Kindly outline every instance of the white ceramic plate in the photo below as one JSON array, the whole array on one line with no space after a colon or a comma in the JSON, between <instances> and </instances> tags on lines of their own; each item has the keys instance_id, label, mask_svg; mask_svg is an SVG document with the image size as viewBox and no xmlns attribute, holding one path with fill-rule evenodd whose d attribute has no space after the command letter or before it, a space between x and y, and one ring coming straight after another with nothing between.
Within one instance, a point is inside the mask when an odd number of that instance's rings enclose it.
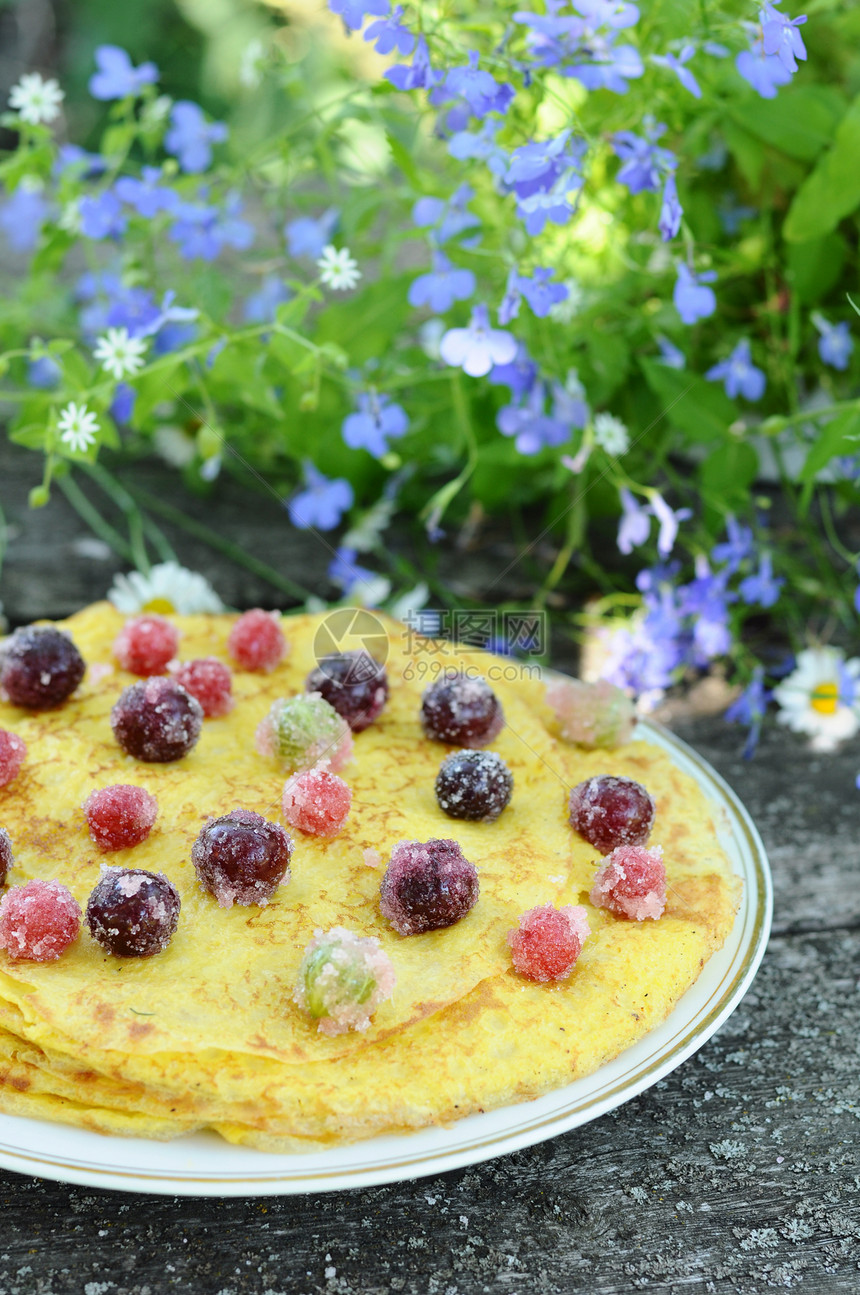
<instances>
[{"instance_id":1,"label":"white ceramic plate","mask_svg":"<svg viewBox=\"0 0 860 1295\"><path fill-rule=\"evenodd\" d=\"M723 949L709 960L701 976L662 1025L595 1073L542 1098L464 1119L449 1128L438 1127L407 1135L383 1137L308 1155L272 1155L228 1144L215 1135L197 1134L166 1143L104 1136L59 1125L0 1114L0 1167L49 1179L130 1191L189 1196L248 1196L316 1192L366 1186L436 1174L489 1159L540 1142L595 1119L649 1088L701 1047L735 1009L752 981L766 946L772 914L772 886L765 850L754 824L733 791L703 759L671 733L645 720L636 735L661 747L698 783L710 800L720 840L743 882L743 897L736 923Z\"/></svg>"}]
</instances>

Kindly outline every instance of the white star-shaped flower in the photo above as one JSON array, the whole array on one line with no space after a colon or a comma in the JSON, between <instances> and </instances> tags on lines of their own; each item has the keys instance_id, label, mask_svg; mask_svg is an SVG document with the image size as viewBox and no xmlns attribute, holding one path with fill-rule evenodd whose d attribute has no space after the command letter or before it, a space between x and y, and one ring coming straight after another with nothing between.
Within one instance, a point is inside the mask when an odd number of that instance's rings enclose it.
<instances>
[{"instance_id":1,"label":"white star-shaped flower","mask_svg":"<svg viewBox=\"0 0 860 1295\"><path fill-rule=\"evenodd\" d=\"M362 276L357 263L351 255L348 248L337 249L331 243L324 248L316 263L319 270L321 283L337 291L353 289Z\"/></svg>"},{"instance_id":2,"label":"white star-shaped flower","mask_svg":"<svg viewBox=\"0 0 860 1295\"><path fill-rule=\"evenodd\" d=\"M144 365L143 355L146 349L146 342L142 339L130 336L126 327L109 327L107 333L98 338L93 353L95 359L100 362L103 368L118 380L136 374Z\"/></svg>"},{"instance_id":3,"label":"white star-shaped flower","mask_svg":"<svg viewBox=\"0 0 860 1295\"><path fill-rule=\"evenodd\" d=\"M792 730L810 736L812 750L827 752L835 750L839 744L854 737L860 728L860 658L846 659L841 649L829 646L807 649L798 653L795 670L778 684L773 695L780 709L776 719Z\"/></svg>"},{"instance_id":4,"label":"white star-shaped flower","mask_svg":"<svg viewBox=\"0 0 860 1295\"><path fill-rule=\"evenodd\" d=\"M99 426L96 415L87 409L85 404L79 405L71 401L61 412L58 421L58 428L61 439L73 452L85 452L95 441Z\"/></svg>"},{"instance_id":5,"label":"white star-shaped flower","mask_svg":"<svg viewBox=\"0 0 860 1295\"><path fill-rule=\"evenodd\" d=\"M25 73L12 88L9 97L9 106L18 113L22 120L31 124L37 124L51 122L59 115L64 93L55 79L43 79L39 73Z\"/></svg>"},{"instance_id":6,"label":"white star-shaped flower","mask_svg":"<svg viewBox=\"0 0 860 1295\"><path fill-rule=\"evenodd\" d=\"M609 413L601 412L594 417L594 437L596 444L611 456L616 457L626 453L630 445L629 434L625 425L618 419Z\"/></svg>"}]
</instances>

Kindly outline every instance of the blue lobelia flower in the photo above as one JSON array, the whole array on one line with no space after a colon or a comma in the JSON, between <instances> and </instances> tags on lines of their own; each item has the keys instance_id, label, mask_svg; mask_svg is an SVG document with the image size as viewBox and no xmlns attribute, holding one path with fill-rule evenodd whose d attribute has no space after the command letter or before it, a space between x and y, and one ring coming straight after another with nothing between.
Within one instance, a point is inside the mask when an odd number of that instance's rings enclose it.
<instances>
[{"instance_id":1,"label":"blue lobelia flower","mask_svg":"<svg viewBox=\"0 0 860 1295\"><path fill-rule=\"evenodd\" d=\"M505 326L513 320L518 317L521 299L520 278L517 269L513 268L508 273L505 291L497 313L498 324Z\"/></svg>"},{"instance_id":2,"label":"blue lobelia flower","mask_svg":"<svg viewBox=\"0 0 860 1295\"><path fill-rule=\"evenodd\" d=\"M791 19L779 12L775 6L781 0L773 0L773 3L765 3L758 13L762 28L762 37L765 56L777 56L790 75L797 71L797 58L805 60L807 55L803 40L797 28L807 22L806 15Z\"/></svg>"},{"instance_id":3,"label":"blue lobelia flower","mask_svg":"<svg viewBox=\"0 0 860 1295\"><path fill-rule=\"evenodd\" d=\"M587 89L606 89L618 94L625 94L629 88L628 81L642 76L644 69L638 50L632 45L615 45L612 40L597 38L590 49L591 57L588 62L576 64L562 69L562 75L577 78Z\"/></svg>"},{"instance_id":4,"label":"blue lobelia flower","mask_svg":"<svg viewBox=\"0 0 860 1295\"><path fill-rule=\"evenodd\" d=\"M338 221L338 212L333 207L317 218L307 217L299 217L285 225L284 234L290 255L296 258L306 256L316 261L330 242Z\"/></svg>"},{"instance_id":5,"label":"blue lobelia flower","mask_svg":"<svg viewBox=\"0 0 860 1295\"><path fill-rule=\"evenodd\" d=\"M127 52L119 46L103 45L95 49L95 60L99 70L89 79L90 94L97 99L107 101L139 95L144 87L157 81L159 73L155 63L145 62L135 69Z\"/></svg>"},{"instance_id":6,"label":"blue lobelia flower","mask_svg":"<svg viewBox=\"0 0 860 1295\"><path fill-rule=\"evenodd\" d=\"M531 391L519 405L508 405L499 410L496 421L499 431L505 436L514 437L517 450L524 455L534 455L544 448L562 445L570 437L570 428L558 419L547 414L545 409L546 391L543 382L536 382Z\"/></svg>"},{"instance_id":7,"label":"blue lobelia flower","mask_svg":"<svg viewBox=\"0 0 860 1295\"><path fill-rule=\"evenodd\" d=\"M331 12L341 17L346 27L350 30L355 31L360 30L367 15L380 17L389 14L389 0L329 0L329 7Z\"/></svg>"},{"instance_id":8,"label":"blue lobelia flower","mask_svg":"<svg viewBox=\"0 0 860 1295\"><path fill-rule=\"evenodd\" d=\"M92 179L104 173L108 166L108 161L100 155L88 152L79 146L71 143L67 143L60 146L52 170L53 177L59 178L71 170L77 179Z\"/></svg>"},{"instance_id":9,"label":"blue lobelia flower","mask_svg":"<svg viewBox=\"0 0 860 1295\"><path fill-rule=\"evenodd\" d=\"M705 285L717 278L715 271L708 271L697 275L682 261L677 267L677 277L673 295L673 301L683 322L687 324L692 324L713 314L716 309L716 298L712 289Z\"/></svg>"},{"instance_id":10,"label":"blue lobelia flower","mask_svg":"<svg viewBox=\"0 0 860 1295\"><path fill-rule=\"evenodd\" d=\"M622 509L617 538L617 547L622 554L627 555L647 541L650 535L651 515L647 506L640 504L626 487L620 487L619 493Z\"/></svg>"},{"instance_id":11,"label":"blue lobelia flower","mask_svg":"<svg viewBox=\"0 0 860 1295\"><path fill-rule=\"evenodd\" d=\"M331 530L338 526L344 513L353 506L354 496L352 488L348 481L342 478L328 479L308 459L303 464L303 473L306 489L296 494L286 505L292 524L299 529L315 528L324 531Z\"/></svg>"},{"instance_id":12,"label":"blue lobelia flower","mask_svg":"<svg viewBox=\"0 0 860 1295\"><path fill-rule=\"evenodd\" d=\"M663 241L668 241L675 237L679 231L683 214L683 209L679 200L674 175L668 174L665 180L658 227Z\"/></svg>"},{"instance_id":13,"label":"blue lobelia flower","mask_svg":"<svg viewBox=\"0 0 860 1295\"><path fill-rule=\"evenodd\" d=\"M108 189L99 194L85 196L80 199L78 207L81 233L86 237L97 241L109 238L118 238L123 234L127 223L120 201L112 190Z\"/></svg>"},{"instance_id":14,"label":"blue lobelia flower","mask_svg":"<svg viewBox=\"0 0 860 1295\"><path fill-rule=\"evenodd\" d=\"M476 282L474 273L468 269L455 267L441 251L435 250L433 256L433 267L432 271L419 276L411 284L408 295L409 303L415 307L427 306L436 313L442 313L448 310L456 301L467 300L474 294Z\"/></svg>"},{"instance_id":15,"label":"blue lobelia flower","mask_svg":"<svg viewBox=\"0 0 860 1295\"><path fill-rule=\"evenodd\" d=\"M738 589L741 599L749 605L758 605L765 609L773 606L777 601L785 581L782 577L775 578L773 574L771 553L765 551L760 558L758 571L748 576L740 582Z\"/></svg>"},{"instance_id":16,"label":"blue lobelia flower","mask_svg":"<svg viewBox=\"0 0 860 1295\"><path fill-rule=\"evenodd\" d=\"M775 98L779 87L791 82L791 74L778 56L765 54L762 41L756 41L750 50L740 51L735 60L736 69L743 79L747 81L760 96L767 99Z\"/></svg>"},{"instance_id":17,"label":"blue lobelia flower","mask_svg":"<svg viewBox=\"0 0 860 1295\"><path fill-rule=\"evenodd\" d=\"M726 394L734 400L740 394L747 400L754 401L760 400L766 388L766 380L764 372L753 364L751 359L750 342L743 338L737 345L727 359L713 366L706 372L705 377L712 381L723 381Z\"/></svg>"},{"instance_id":18,"label":"blue lobelia flower","mask_svg":"<svg viewBox=\"0 0 860 1295\"><path fill-rule=\"evenodd\" d=\"M387 69L384 75L398 90L407 91L418 89L430 89L441 83L445 74L434 70L430 61L429 51L426 40L422 34L417 40L411 64L400 64Z\"/></svg>"},{"instance_id":19,"label":"blue lobelia flower","mask_svg":"<svg viewBox=\"0 0 860 1295\"><path fill-rule=\"evenodd\" d=\"M244 205L239 194L234 192L228 195L222 208L204 203L179 202L174 209L175 219L169 230L168 237L179 246L180 254L186 259L215 260L226 245L241 251L247 249L253 241L255 233L253 225L239 218Z\"/></svg>"},{"instance_id":20,"label":"blue lobelia flower","mask_svg":"<svg viewBox=\"0 0 860 1295\"><path fill-rule=\"evenodd\" d=\"M371 389L358 396L358 410L347 416L342 426L343 441L351 448L366 450L377 458L382 458L389 450L388 440L400 438L409 430L409 417L399 404L392 402L390 397Z\"/></svg>"},{"instance_id":21,"label":"blue lobelia flower","mask_svg":"<svg viewBox=\"0 0 860 1295\"><path fill-rule=\"evenodd\" d=\"M626 186L633 194L643 191L658 191L662 178L676 169L677 160L672 152L657 145L657 140L667 131L665 124L655 122L654 117L648 116L644 120L645 134L641 136L631 131L618 131L612 138L612 146L615 154L624 162L617 175L618 181Z\"/></svg>"},{"instance_id":22,"label":"blue lobelia flower","mask_svg":"<svg viewBox=\"0 0 860 1295\"><path fill-rule=\"evenodd\" d=\"M696 47L692 44L686 44L677 56L670 52L663 56L657 55L651 56L651 62L656 65L665 67L674 72L683 86L698 99L702 93L701 89L691 71L685 66L695 53Z\"/></svg>"},{"instance_id":23,"label":"blue lobelia flower","mask_svg":"<svg viewBox=\"0 0 860 1295\"><path fill-rule=\"evenodd\" d=\"M555 271L549 268L537 267L531 277L519 276L519 288L535 315L540 318L548 316L553 306L567 299L570 290L562 283L551 283Z\"/></svg>"},{"instance_id":24,"label":"blue lobelia flower","mask_svg":"<svg viewBox=\"0 0 860 1295\"><path fill-rule=\"evenodd\" d=\"M202 109L193 101L181 100L175 102L171 109L171 126L165 137L164 144L165 150L178 158L181 169L188 173L198 173L207 169L212 159L212 145L226 141L229 131L224 123L206 121Z\"/></svg>"},{"instance_id":25,"label":"blue lobelia flower","mask_svg":"<svg viewBox=\"0 0 860 1295\"><path fill-rule=\"evenodd\" d=\"M545 141L533 141L513 151L504 181L516 194L518 214L525 224L527 232L533 236L542 232L547 222L565 224L573 213L575 197L584 182L579 168L586 146L584 141L572 140L570 130L565 130L556 137Z\"/></svg>"},{"instance_id":26,"label":"blue lobelia flower","mask_svg":"<svg viewBox=\"0 0 860 1295\"><path fill-rule=\"evenodd\" d=\"M62 377L62 369L59 363L51 356L42 356L37 359L28 362L27 381L30 386L36 389L45 390L51 389L58 385Z\"/></svg>"},{"instance_id":27,"label":"blue lobelia flower","mask_svg":"<svg viewBox=\"0 0 860 1295\"><path fill-rule=\"evenodd\" d=\"M163 178L160 168L144 166L140 177L122 176L115 182L114 191L121 200L135 209L139 215L147 219L153 219L159 212L175 210L181 201L178 194L174 190L160 182Z\"/></svg>"},{"instance_id":28,"label":"blue lobelia flower","mask_svg":"<svg viewBox=\"0 0 860 1295\"><path fill-rule=\"evenodd\" d=\"M502 124L497 118L486 118L478 132L472 133L466 130L461 130L454 133L448 142L448 153L460 161L482 160L487 168L497 179L501 179L507 170L510 162L509 153L496 142L496 136Z\"/></svg>"},{"instance_id":29,"label":"blue lobelia flower","mask_svg":"<svg viewBox=\"0 0 860 1295\"><path fill-rule=\"evenodd\" d=\"M509 363L494 365L489 375L489 381L494 385L507 385L510 389L512 397L519 399L531 389L537 377L538 367L528 354L524 344L518 343L516 354Z\"/></svg>"},{"instance_id":30,"label":"blue lobelia flower","mask_svg":"<svg viewBox=\"0 0 860 1295\"><path fill-rule=\"evenodd\" d=\"M480 68L478 51L469 51L467 65L454 67L448 70L442 83L432 91L430 98L431 103L439 105L454 99L464 100L472 116L482 119L491 112L505 114L514 96L513 87L506 83L500 83L488 72Z\"/></svg>"},{"instance_id":31,"label":"blue lobelia flower","mask_svg":"<svg viewBox=\"0 0 860 1295\"><path fill-rule=\"evenodd\" d=\"M671 554L679 528L680 522L692 517L691 509L685 508L674 510L669 506L658 491L654 490L650 497L650 509L659 522L659 528L657 544L659 554L664 558Z\"/></svg>"},{"instance_id":32,"label":"blue lobelia flower","mask_svg":"<svg viewBox=\"0 0 860 1295\"><path fill-rule=\"evenodd\" d=\"M659 362L672 369L683 370L686 366L686 358L683 352L667 338L661 334L655 338L660 349L661 355Z\"/></svg>"},{"instance_id":33,"label":"blue lobelia flower","mask_svg":"<svg viewBox=\"0 0 860 1295\"><path fill-rule=\"evenodd\" d=\"M375 42L377 53L385 56L395 50L404 57L411 53L415 44L415 38L412 32L401 23L404 11L402 5L397 5L389 16L380 18L369 26L364 35L365 41Z\"/></svg>"},{"instance_id":34,"label":"blue lobelia flower","mask_svg":"<svg viewBox=\"0 0 860 1295\"><path fill-rule=\"evenodd\" d=\"M727 575L737 571L745 560L754 554L755 548L752 529L738 522L734 516L730 514L726 518L727 540L715 545L711 551L711 558L715 563L726 564Z\"/></svg>"},{"instance_id":35,"label":"blue lobelia flower","mask_svg":"<svg viewBox=\"0 0 860 1295\"><path fill-rule=\"evenodd\" d=\"M0 225L11 248L17 252L26 252L32 250L37 244L42 226L52 213L52 206L44 197L40 190L27 188L21 183L0 207Z\"/></svg>"},{"instance_id":36,"label":"blue lobelia flower","mask_svg":"<svg viewBox=\"0 0 860 1295\"><path fill-rule=\"evenodd\" d=\"M258 290L245 299L242 309L242 315L245 322L252 323L273 322L276 316L277 307L289 299L291 294L279 276L272 274L265 275Z\"/></svg>"},{"instance_id":37,"label":"blue lobelia flower","mask_svg":"<svg viewBox=\"0 0 860 1295\"><path fill-rule=\"evenodd\" d=\"M335 552L335 556L328 569L328 575L332 583L341 587L345 595L349 594L352 588L357 584L373 580L377 577L372 570L360 566L357 562L357 552L354 548L339 546Z\"/></svg>"},{"instance_id":38,"label":"blue lobelia flower","mask_svg":"<svg viewBox=\"0 0 860 1295\"><path fill-rule=\"evenodd\" d=\"M758 744L761 726L772 692L765 689L763 681L763 667L756 666L751 681L740 695L725 713L725 719L730 722L739 723L748 727L749 731L743 753L745 759L751 758Z\"/></svg>"},{"instance_id":39,"label":"blue lobelia flower","mask_svg":"<svg viewBox=\"0 0 860 1295\"><path fill-rule=\"evenodd\" d=\"M818 352L823 362L839 370L847 370L854 347L848 324L845 320L833 325L818 312L814 312L811 317L812 321L819 333Z\"/></svg>"},{"instance_id":40,"label":"blue lobelia flower","mask_svg":"<svg viewBox=\"0 0 860 1295\"><path fill-rule=\"evenodd\" d=\"M115 389L114 396L109 411L115 422L122 426L128 425L132 417L137 396L136 390L125 382L120 382Z\"/></svg>"},{"instance_id":41,"label":"blue lobelia flower","mask_svg":"<svg viewBox=\"0 0 860 1295\"><path fill-rule=\"evenodd\" d=\"M468 209L467 203L474 197L474 191L469 185L465 184L458 188L448 201L436 197L426 196L417 200L412 209L412 221L419 228L431 229L434 241L440 245L481 225L480 219Z\"/></svg>"},{"instance_id":42,"label":"blue lobelia flower","mask_svg":"<svg viewBox=\"0 0 860 1295\"><path fill-rule=\"evenodd\" d=\"M508 364L515 358L517 351L517 342L511 333L491 328L487 308L482 304L474 307L468 327L448 330L440 341L440 356L449 365L462 368L467 375L474 377L484 376L496 365Z\"/></svg>"}]
</instances>

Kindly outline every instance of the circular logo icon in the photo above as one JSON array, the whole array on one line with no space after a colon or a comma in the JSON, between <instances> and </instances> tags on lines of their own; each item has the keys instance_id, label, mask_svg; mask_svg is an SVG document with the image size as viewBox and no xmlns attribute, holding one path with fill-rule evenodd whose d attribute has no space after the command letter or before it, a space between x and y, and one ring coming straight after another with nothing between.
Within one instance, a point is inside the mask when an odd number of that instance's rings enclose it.
<instances>
[{"instance_id":1,"label":"circular logo icon","mask_svg":"<svg viewBox=\"0 0 860 1295\"><path fill-rule=\"evenodd\" d=\"M319 668L328 675L326 659L346 653L356 653L345 678L341 668L329 675L343 685L365 682L376 678L380 666L384 666L388 658L389 642L387 631L379 618L365 608L340 608L323 617L314 636L314 654Z\"/></svg>"}]
</instances>

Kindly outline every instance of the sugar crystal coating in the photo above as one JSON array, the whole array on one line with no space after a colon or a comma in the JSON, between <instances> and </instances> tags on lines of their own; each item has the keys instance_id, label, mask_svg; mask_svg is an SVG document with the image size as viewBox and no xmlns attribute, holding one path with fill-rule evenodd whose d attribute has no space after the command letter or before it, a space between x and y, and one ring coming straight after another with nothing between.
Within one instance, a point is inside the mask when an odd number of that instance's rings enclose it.
<instances>
[{"instance_id":1,"label":"sugar crystal coating","mask_svg":"<svg viewBox=\"0 0 860 1295\"><path fill-rule=\"evenodd\" d=\"M359 936L342 927L335 927L328 931L317 930L304 955L293 1000L318 1023L318 1032L334 1036L352 1029L362 1031L368 1028L372 1014L383 1001L391 996L397 978L390 960L375 938Z\"/></svg>"},{"instance_id":2,"label":"sugar crystal coating","mask_svg":"<svg viewBox=\"0 0 860 1295\"><path fill-rule=\"evenodd\" d=\"M83 806L91 838L103 851L111 851L136 846L147 838L157 817L158 808L156 798L143 788L126 784L117 784L91 792Z\"/></svg>"},{"instance_id":3,"label":"sugar crystal coating","mask_svg":"<svg viewBox=\"0 0 860 1295\"><path fill-rule=\"evenodd\" d=\"M520 974L539 982L564 979L571 973L590 930L585 907L568 905L557 910L551 903L533 908L521 916L517 929L508 932L507 939L511 949L513 965Z\"/></svg>"},{"instance_id":4,"label":"sugar crystal coating","mask_svg":"<svg viewBox=\"0 0 860 1295\"><path fill-rule=\"evenodd\" d=\"M584 838L604 855L620 845L640 845L646 842L653 826L656 808L653 798L641 784L629 778L601 774L579 784L571 790L569 800L570 823Z\"/></svg>"},{"instance_id":5,"label":"sugar crystal coating","mask_svg":"<svg viewBox=\"0 0 860 1295\"><path fill-rule=\"evenodd\" d=\"M493 752L466 749L452 753L442 762L435 783L435 790L439 807L450 817L462 820L491 822L497 819L510 802L513 789L513 777L508 766L501 756Z\"/></svg>"},{"instance_id":6,"label":"sugar crystal coating","mask_svg":"<svg viewBox=\"0 0 860 1295\"><path fill-rule=\"evenodd\" d=\"M381 912L401 935L411 935L449 927L465 916L476 903L479 893L479 879L474 865L464 858L459 842L447 839L431 839L425 842L403 840L394 846L380 889Z\"/></svg>"},{"instance_id":7,"label":"sugar crystal coating","mask_svg":"<svg viewBox=\"0 0 860 1295\"><path fill-rule=\"evenodd\" d=\"M291 826L306 833L322 837L332 837L338 834L344 826L350 810L352 795L350 788L340 777L323 768L316 768L295 774L288 779L284 787L282 801L284 817Z\"/></svg>"},{"instance_id":8,"label":"sugar crystal coating","mask_svg":"<svg viewBox=\"0 0 860 1295\"><path fill-rule=\"evenodd\" d=\"M74 692L82 680L86 669L82 656L69 636L50 626L30 626L16 630L0 649L0 687L12 703L33 710L51 709L61 704Z\"/></svg>"},{"instance_id":9,"label":"sugar crystal coating","mask_svg":"<svg viewBox=\"0 0 860 1295\"><path fill-rule=\"evenodd\" d=\"M621 689L605 680L589 683L578 680L559 677L548 683L545 699L554 712L564 739L592 749L616 747L630 740L635 722L635 709L633 703Z\"/></svg>"},{"instance_id":10,"label":"sugar crystal coating","mask_svg":"<svg viewBox=\"0 0 860 1295\"><path fill-rule=\"evenodd\" d=\"M241 668L251 671L272 671L287 653L288 645L280 625L280 617L277 612L268 612L261 609L254 609L242 614L234 624L228 639L228 651Z\"/></svg>"},{"instance_id":11,"label":"sugar crystal coating","mask_svg":"<svg viewBox=\"0 0 860 1295\"><path fill-rule=\"evenodd\" d=\"M348 724L319 694L311 693L274 701L268 714L259 724L256 734L256 747L261 754L277 758L291 771L309 769L325 760L332 771L337 772L352 756L352 734Z\"/></svg>"},{"instance_id":12,"label":"sugar crystal coating","mask_svg":"<svg viewBox=\"0 0 860 1295\"><path fill-rule=\"evenodd\" d=\"M86 921L93 939L109 953L125 957L151 957L166 949L177 928L181 904L177 890L165 875L142 869L127 869L119 867L103 867L101 877L89 897L86 912Z\"/></svg>"},{"instance_id":13,"label":"sugar crystal coating","mask_svg":"<svg viewBox=\"0 0 860 1295\"><path fill-rule=\"evenodd\" d=\"M125 752L145 762L164 763L182 758L196 745L202 729L203 711L200 703L172 678L156 677L130 685L124 690L111 712L111 723L115 738Z\"/></svg>"},{"instance_id":14,"label":"sugar crystal coating","mask_svg":"<svg viewBox=\"0 0 860 1295\"><path fill-rule=\"evenodd\" d=\"M55 961L78 936L81 923L81 910L72 893L59 882L34 879L22 886L12 887L0 900L0 945L13 959L42 962Z\"/></svg>"},{"instance_id":15,"label":"sugar crystal coating","mask_svg":"<svg viewBox=\"0 0 860 1295\"><path fill-rule=\"evenodd\" d=\"M163 673L177 652L180 638L178 630L160 614L146 614L128 619L113 643L114 654L122 668L132 673L143 676L151 676Z\"/></svg>"},{"instance_id":16,"label":"sugar crystal coating","mask_svg":"<svg viewBox=\"0 0 860 1295\"><path fill-rule=\"evenodd\" d=\"M504 725L504 715L500 702L484 678L456 672L448 672L441 678L430 684L423 694L421 708L421 722L426 736L435 740L473 749L484 747L496 738Z\"/></svg>"},{"instance_id":17,"label":"sugar crystal coating","mask_svg":"<svg viewBox=\"0 0 860 1295\"><path fill-rule=\"evenodd\" d=\"M232 673L228 667L213 657L205 657L178 664L172 671L173 678L192 696L200 703L205 716L211 718L224 716L232 710L234 703L232 692Z\"/></svg>"},{"instance_id":18,"label":"sugar crystal coating","mask_svg":"<svg viewBox=\"0 0 860 1295\"><path fill-rule=\"evenodd\" d=\"M279 824L268 821L255 811L236 809L225 815L207 820L192 847L191 857L201 887L214 895L220 907L230 907L235 903L242 905L266 905L281 883L290 880L290 863L293 847L292 839Z\"/></svg>"},{"instance_id":19,"label":"sugar crystal coating","mask_svg":"<svg viewBox=\"0 0 860 1295\"><path fill-rule=\"evenodd\" d=\"M0 787L6 786L16 778L26 756L27 750L25 742L15 733L0 729Z\"/></svg>"},{"instance_id":20,"label":"sugar crystal coating","mask_svg":"<svg viewBox=\"0 0 860 1295\"><path fill-rule=\"evenodd\" d=\"M4 884L9 871L13 865L14 858L10 836L4 828L0 827L0 887Z\"/></svg>"},{"instance_id":21,"label":"sugar crystal coating","mask_svg":"<svg viewBox=\"0 0 860 1295\"><path fill-rule=\"evenodd\" d=\"M307 676L304 691L318 693L347 721L354 733L362 731L377 719L385 705L389 690L386 669L363 648L324 656L317 667Z\"/></svg>"},{"instance_id":22,"label":"sugar crystal coating","mask_svg":"<svg viewBox=\"0 0 860 1295\"><path fill-rule=\"evenodd\" d=\"M616 916L638 921L660 918L665 908L666 900L666 874L660 845L649 849L638 846L619 846L604 860L596 874L589 898L593 906L608 909Z\"/></svg>"}]
</instances>

